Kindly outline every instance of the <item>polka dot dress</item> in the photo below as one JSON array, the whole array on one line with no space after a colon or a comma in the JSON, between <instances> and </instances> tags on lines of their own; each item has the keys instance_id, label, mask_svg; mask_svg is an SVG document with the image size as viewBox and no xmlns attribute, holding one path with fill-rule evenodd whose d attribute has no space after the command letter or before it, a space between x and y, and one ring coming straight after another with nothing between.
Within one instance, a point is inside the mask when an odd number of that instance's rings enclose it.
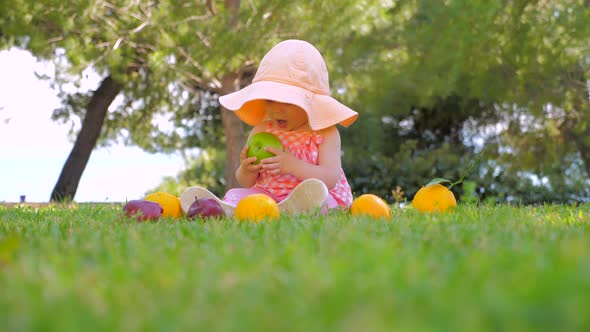
<instances>
[{"instance_id":1,"label":"polka dot dress","mask_svg":"<svg viewBox=\"0 0 590 332\"><path fill-rule=\"evenodd\" d=\"M318 160L319 146L323 141L323 137L316 132L298 132L281 130L276 128L270 122L266 124L264 131L272 133L278 137L287 151L299 159L314 165L318 165ZM287 196L302 180L290 174L269 175L264 171L262 171L259 178L254 186L268 191L276 196ZM341 207L350 207L353 199L351 189L342 168L341 167L339 179L336 185L330 192L330 193Z\"/></svg>"}]
</instances>

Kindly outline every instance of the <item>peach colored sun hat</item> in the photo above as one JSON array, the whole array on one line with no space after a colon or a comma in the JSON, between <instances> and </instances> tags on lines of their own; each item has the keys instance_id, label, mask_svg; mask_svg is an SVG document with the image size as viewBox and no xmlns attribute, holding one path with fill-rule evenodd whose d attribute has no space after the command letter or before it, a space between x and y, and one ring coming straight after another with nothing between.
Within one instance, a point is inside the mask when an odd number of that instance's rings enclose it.
<instances>
[{"instance_id":1,"label":"peach colored sun hat","mask_svg":"<svg viewBox=\"0 0 590 332\"><path fill-rule=\"evenodd\" d=\"M307 114L310 126L314 130L320 130L338 124L347 127L357 119L358 113L339 102L330 96L329 81L327 68L323 58L318 50L308 42L300 40L285 40L275 45L263 58L251 84L240 90L220 97L219 102L227 109L235 112L240 119L251 126L255 126L261 122L265 116L264 100L271 100L284 103L294 104L302 108Z\"/></svg>"}]
</instances>

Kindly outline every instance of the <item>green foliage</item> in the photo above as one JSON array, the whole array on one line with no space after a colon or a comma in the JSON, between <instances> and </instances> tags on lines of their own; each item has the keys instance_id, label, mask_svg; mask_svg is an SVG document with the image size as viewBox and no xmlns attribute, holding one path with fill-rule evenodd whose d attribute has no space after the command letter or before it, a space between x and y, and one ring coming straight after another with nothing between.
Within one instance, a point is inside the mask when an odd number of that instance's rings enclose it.
<instances>
[{"instance_id":1,"label":"green foliage","mask_svg":"<svg viewBox=\"0 0 590 332\"><path fill-rule=\"evenodd\" d=\"M379 15L380 6L361 7L354 1L300 3L289 1L258 1L254 3L240 2L237 11L227 7L227 1L212 1L207 4L187 1L130 2L125 1L109 3L85 1L64 5L55 1L33 4L26 1L18 1L0 14L4 42L30 50L35 56L57 63L55 81L56 87L62 90L61 96L64 106L55 112L54 118L64 121L85 115L81 102L87 98L88 92L70 95L72 91L64 90L67 84L76 83L83 78L85 70L92 69L102 75L109 73L124 84L122 99L109 113L101 141L103 145L118 139L127 144L135 144L149 151L167 151L189 147L207 147L209 142L190 138L191 134L165 131L157 127L156 120L163 117L168 119L175 128L185 122L194 122L192 134L207 135L208 126L201 122L200 107L212 111L218 93L223 89L224 76L231 73L251 76L256 64L272 45L285 38L300 38L309 40L329 50L328 42L339 45L349 32L362 29L362 25ZM325 32L321 36L316 32L321 29Z\"/></svg>"},{"instance_id":2,"label":"green foliage","mask_svg":"<svg viewBox=\"0 0 590 332\"><path fill-rule=\"evenodd\" d=\"M345 148L352 149L359 160L347 160L344 165L351 170L350 177L361 175L359 181L353 180L353 188L360 192L371 191L386 194L391 183L405 183L407 192L414 191L434 177L450 178L437 163L445 164L452 160L470 160L477 146L488 146L487 160L503 174L490 182L476 175L471 178L478 183L480 198L491 197L533 203L548 201L566 202L587 200L590 169L590 146L583 140L590 135L590 107L587 84L590 68L587 58L590 53L590 7L585 1L518 1L505 3L481 1L445 1L423 0L396 3L386 14L388 24L377 26L363 44L361 70L351 69L359 76L351 91L355 108L363 111L361 120L371 113L382 122L371 126L370 134L386 141L364 154L349 146L359 144L357 135L344 136ZM400 158L411 158L411 174L390 171L394 160L401 163ZM414 157L428 155L447 144L455 145L452 150L426 163ZM415 144L411 154L397 155L405 144ZM425 165L435 173L421 172ZM485 166L474 174L487 172ZM536 178L549 183L541 185Z\"/></svg>"},{"instance_id":3,"label":"green foliage","mask_svg":"<svg viewBox=\"0 0 590 332\"><path fill-rule=\"evenodd\" d=\"M414 108L411 113L402 117L394 115L362 114L363 119L350 128L343 131L343 148L345 152L343 159L344 168L354 193L359 194L371 192L387 198L391 198L391 190L399 185L412 197L415 192L434 178L442 178L458 180L467 172L476 155L473 148L463 145L467 138L463 126L478 113L482 116L482 122L494 122L494 114L485 109L486 105L472 101L464 102L454 96L439 101L430 108ZM468 178L477 177L477 171L473 171ZM458 188L456 192L460 195L462 190Z\"/></svg>"},{"instance_id":4,"label":"green foliage","mask_svg":"<svg viewBox=\"0 0 590 332\"><path fill-rule=\"evenodd\" d=\"M0 243L13 238L21 245L10 245L12 261L0 266L0 322L5 331L35 330L84 331L221 330L341 331L346 330L389 331L396 330L419 331L585 331L589 329L590 285L590 206L573 207L552 205L520 208L505 205L496 207L460 205L456 213L441 215L421 214L408 209L394 209L391 220L379 222L342 213L317 218L303 217L282 217L278 222L258 224L239 224L229 220L202 223L183 219L140 224L121 217L121 205L80 205L76 209L32 208L0 209Z\"/></svg>"},{"instance_id":5,"label":"green foliage","mask_svg":"<svg viewBox=\"0 0 590 332\"><path fill-rule=\"evenodd\" d=\"M27 49L40 58L49 60L56 64L54 84L60 90L63 106L54 112L53 119L73 124L72 135L79 129L75 126L85 114L84 106L93 92L65 90L68 85L78 86L86 70L93 70L102 75L111 75L123 85L123 91L109 111L98 145L107 145L115 141L137 145L148 151L176 151L194 147L218 148L223 142L216 99L218 94L235 90L234 81L228 83L226 78L236 74L242 85L252 78L256 65L268 49L279 41L289 38L307 39L326 51L328 58L333 58L332 46L344 44L349 33L362 30L367 35L366 24L383 15L380 1L295 2L283 1L232 2L239 8L232 8L230 1L213 1L196 3L189 1L127 2L95 2L85 1L64 5L54 1L34 4L18 0L5 11L0 12L0 25L3 29L2 44L13 45ZM168 120L171 128L160 128L157 123Z\"/></svg>"},{"instance_id":6,"label":"green foliage","mask_svg":"<svg viewBox=\"0 0 590 332\"><path fill-rule=\"evenodd\" d=\"M391 191L399 185L406 192L410 200L418 190L432 179L441 176L445 178L458 179L463 173L462 165L469 165L468 160L464 160L459 157L465 153L456 150L457 146L445 144L426 153L422 153L416 149L416 141L407 141L400 146L400 151L391 156L366 154L358 155L350 155L345 153L343 160L343 166L355 197L364 193L373 193L387 199L389 202L393 199Z\"/></svg>"},{"instance_id":7,"label":"green foliage","mask_svg":"<svg viewBox=\"0 0 590 332\"><path fill-rule=\"evenodd\" d=\"M477 187L477 183L473 181L465 181L463 182L462 183L462 187L463 193L461 201L464 204L473 204L479 201L478 196L476 191Z\"/></svg>"}]
</instances>

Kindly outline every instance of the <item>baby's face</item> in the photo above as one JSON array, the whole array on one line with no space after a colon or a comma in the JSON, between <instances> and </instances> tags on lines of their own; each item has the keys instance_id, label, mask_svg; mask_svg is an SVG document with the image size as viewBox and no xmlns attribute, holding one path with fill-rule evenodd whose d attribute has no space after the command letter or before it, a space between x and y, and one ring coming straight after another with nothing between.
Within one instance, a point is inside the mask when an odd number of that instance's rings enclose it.
<instances>
[{"instance_id":1,"label":"baby's face","mask_svg":"<svg viewBox=\"0 0 590 332\"><path fill-rule=\"evenodd\" d=\"M267 100L266 103L266 114L277 128L288 131L301 130L308 129L308 120L306 112L300 107L295 105Z\"/></svg>"}]
</instances>

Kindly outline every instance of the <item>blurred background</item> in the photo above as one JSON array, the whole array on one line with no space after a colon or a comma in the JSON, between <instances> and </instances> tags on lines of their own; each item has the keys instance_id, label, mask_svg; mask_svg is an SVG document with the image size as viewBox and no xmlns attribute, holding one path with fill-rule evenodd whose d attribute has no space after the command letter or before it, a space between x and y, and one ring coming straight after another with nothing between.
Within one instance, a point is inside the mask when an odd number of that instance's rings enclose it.
<instances>
[{"instance_id":1,"label":"blurred background","mask_svg":"<svg viewBox=\"0 0 590 332\"><path fill-rule=\"evenodd\" d=\"M8 63L9 54L34 58L28 65L45 88L55 92L51 107L38 108L30 104L32 86L12 83L19 80L11 65L1 67L0 130L5 133L0 144L0 186L30 181L7 171L9 166L34 172L43 168L43 162L34 167L14 153L24 137L34 136L47 143L43 151L61 162L47 181L34 180L35 186L43 186L48 200L101 201L112 187L111 202L157 190L179 193L189 185L207 186L219 195L238 184L233 176L249 128L217 103L217 96L232 92L250 83L261 58L277 42L291 38L307 40L318 48L327 62L333 96L360 113L357 121L350 128L341 128L343 166L355 195L372 192L390 201L410 200L418 189L433 178L459 179L479 155L482 159L453 191L461 201L496 203L577 203L590 201L590 1L470 1L458 0L370 1L272 1L256 0L63 2L49 1L0 2L0 51L2 64ZM62 129L51 141L51 121L46 129L33 125L36 118L50 119ZM22 129L13 130L22 114L30 114ZM78 195L78 190L100 190L100 196ZM91 172L102 159L110 167ZM85 185L85 179L92 174L96 186ZM129 156L139 163L128 165L124 162ZM25 149L27 156L38 153Z\"/></svg>"}]
</instances>

